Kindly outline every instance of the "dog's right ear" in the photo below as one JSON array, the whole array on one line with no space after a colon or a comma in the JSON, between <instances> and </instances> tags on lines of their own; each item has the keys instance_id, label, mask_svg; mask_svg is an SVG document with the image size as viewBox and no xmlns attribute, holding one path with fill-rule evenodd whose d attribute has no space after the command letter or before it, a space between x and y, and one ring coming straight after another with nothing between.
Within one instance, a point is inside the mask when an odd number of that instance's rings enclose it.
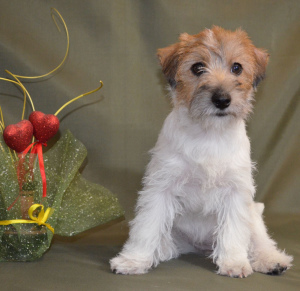
<instances>
[{"instance_id":1,"label":"dog's right ear","mask_svg":"<svg viewBox=\"0 0 300 291\"><path fill-rule=\"evenodd\" d=\"M176 87L176 82L175 78L178 65L179 55L178 51L179 49L179 43L177 43L172 45L165 48L158 49L157 54L158 57L164 74L172 89Z\"/></svg>"},{"instance_id":2,"label":"dog's right ear","mask_svg":"<svg viewBox=\"0 0 300 291\"><path fill-rule=\"evenodd\" d=\"M265 50L254 47L254 51L256 63L256 70L253 83L253 87L256 88L260 82L264 79L267 65L269 60L269 55Z\"/></svg>"}]
</instances>

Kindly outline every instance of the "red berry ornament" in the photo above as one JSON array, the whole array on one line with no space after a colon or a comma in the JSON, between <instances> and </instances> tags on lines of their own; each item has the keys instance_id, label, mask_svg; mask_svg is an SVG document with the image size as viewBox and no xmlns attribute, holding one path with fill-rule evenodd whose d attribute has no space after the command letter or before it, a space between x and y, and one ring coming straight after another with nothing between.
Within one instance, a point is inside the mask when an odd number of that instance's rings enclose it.
<instances>
[{"instance_id":1,"label":"red berry ornament","mask_svg":"<svg viewBox=\"0 0 300 291\"><path fill-rule=\"evenodd\" d=\"M30 114L29 119L33 126L33 134L38 141L44 143L42 142L46 142L56 134L59 128L59 120L55 115L51 114L45 114L39 111L35 111Z\"/></svg>"},{"instance_id":2,"label":"red berry ornament","mask_svg":"<svg viewBox=\"0 0 300 291\"><path fill-rule=\"evenodd\" d=\"M23 151L30 145L33 135L33 127L31 123L27 120L22 120L16 124L8 125L5 129L3 133L3 137L6 144L12 149L19 153Z\"/></svg>"}]
</instances>

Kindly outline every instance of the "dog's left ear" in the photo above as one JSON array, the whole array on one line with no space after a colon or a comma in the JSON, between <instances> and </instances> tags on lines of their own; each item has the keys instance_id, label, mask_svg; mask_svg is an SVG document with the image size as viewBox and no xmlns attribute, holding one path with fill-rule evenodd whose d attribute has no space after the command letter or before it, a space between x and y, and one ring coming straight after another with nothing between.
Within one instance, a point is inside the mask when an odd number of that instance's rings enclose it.
<instances>
[{"instance_id":1,"label":"dog's left ear","mask_svg":"<svg viewBox=\"0 0 300 291\"><path fill-rule=\"evenodd\" d=\"M253 82L253 87L256 88L260 82L261 81L264 79L266 70L266 67L268 63L269 58L269 54L264 50L259 48L257 48L255 46L254 51L256 63L256 69Z\"/></svg>"},{"instance_id":2,"label":"dog's left ear","mask_svg":"<svg viewBox=\"0 0 300 291\"><path fill-rule=\"evenodd\" d=\"M178 65L179 53L178 54L179 47L179 43L177 43L172 45L165 48L158 49L157 51L157 55L159 59L162 70L165 76L171 87L171 88L175 88L176 86L176 82L175 78Z\"/></svg>"}]
</instances>

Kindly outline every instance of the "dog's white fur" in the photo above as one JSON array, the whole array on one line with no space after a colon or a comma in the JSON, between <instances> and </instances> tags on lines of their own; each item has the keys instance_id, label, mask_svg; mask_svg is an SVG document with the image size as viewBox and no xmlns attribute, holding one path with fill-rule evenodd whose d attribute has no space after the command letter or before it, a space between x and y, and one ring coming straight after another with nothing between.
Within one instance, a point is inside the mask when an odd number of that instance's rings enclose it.
<instances>
[{"instance_id":1,"label":"dog's white fur","mask_svg":"<svg viewBox=\"0 0 300 291\"><path fill-rule=\"evenodd\" d=\"M262 217L264 205L253 201L255 190L252 174L253 165L250 158L250 144L246 133L244 107L248 106L254 91L249 89L247 98L242 100L240 95L246 92L230 88L232 103L227 111L227 116L216 116L216 110L209 97L200 97L197 102L184 103L179 101L177 89L171 89L174 108L165 121L156 146L151 152L152 158L148 166L144 179L144 189L139 193L136 216L130 224L130 235L120 254L110 261L112 270L124 274L144 274L153 266L157 266L159 262L169 260L185 253L194 252L210 252L212 259L217 265L219 274L234 277L246 277L254 271L266 273L280 273L291 266L292 257L277 249L276 244L268 235ZM213 70L208 66L207 70ZM229 84L233 81L229 79Z\"/></svg>"}]
</instances>

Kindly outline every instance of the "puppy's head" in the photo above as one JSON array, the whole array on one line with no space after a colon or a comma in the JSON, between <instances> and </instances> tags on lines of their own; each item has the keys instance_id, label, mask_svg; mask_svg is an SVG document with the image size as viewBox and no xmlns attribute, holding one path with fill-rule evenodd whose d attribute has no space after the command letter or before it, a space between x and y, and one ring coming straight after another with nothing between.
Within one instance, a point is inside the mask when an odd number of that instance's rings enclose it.
<instances>
[{"instance_id":1,"label":"puppy's head","mask_svg":"<svg viewBox=\"0 0 300 291\"><path fill-rule=\"evenodd\" d=\"M254 46L246 33L240 29L233 32L215 26L211 29L207 29L195 35L190 35L185 33L180 35L179 42L168 47L164 48L158 50L158 55L162 68L162 70L169 83L174 99L175 105L182 104L188 107L190 113L193 118L204 118L208 117L219 118L246 118L252 107L251 102L256 88L260 81L264 78L266 67L268 60L268 55L265 51Z\"/></svg>"}]
</instances>

